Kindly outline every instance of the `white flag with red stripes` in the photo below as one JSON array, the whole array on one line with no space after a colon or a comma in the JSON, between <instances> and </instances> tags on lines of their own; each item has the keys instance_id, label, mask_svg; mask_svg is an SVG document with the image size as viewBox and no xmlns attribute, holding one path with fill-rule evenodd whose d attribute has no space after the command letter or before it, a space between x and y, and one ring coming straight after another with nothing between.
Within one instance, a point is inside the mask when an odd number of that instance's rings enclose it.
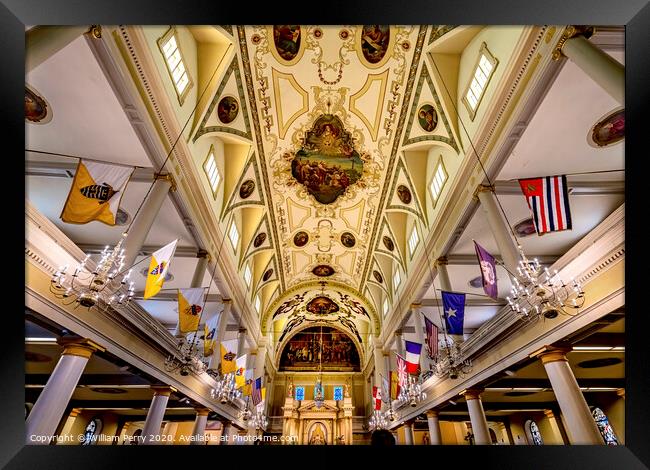
<instances>
[{"instance_id":1,"label":"white flag with red stripes","mask_svg":"<svg viewBox=\"0 0 650 470\"><path fill-rule=\"evenodd\" d=\"M555 231L569 230L572 228L566 177L565 175L557 175L555 176L550 176L526 179L520 179L519 183L533 216L534 224L538 235Z\"/></svg>"}]
</instances>

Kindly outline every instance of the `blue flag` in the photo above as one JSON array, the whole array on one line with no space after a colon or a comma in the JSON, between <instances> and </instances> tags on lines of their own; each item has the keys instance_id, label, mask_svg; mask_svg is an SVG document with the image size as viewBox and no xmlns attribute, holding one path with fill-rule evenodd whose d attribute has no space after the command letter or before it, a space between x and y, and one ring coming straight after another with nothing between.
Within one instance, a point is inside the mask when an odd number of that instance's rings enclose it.
<instances>
[{"instance_id":1,"label":"blue flag","mask_svg":"<svg viewBox=\"0 0 650 470\"><path fill-rule=\"evenodd\" d=\"M465 302L465 294L441 291L442 296L444 316L448 334L455 335L462 335L463 333L464 314Z\"/></svg>"}]
</instances>

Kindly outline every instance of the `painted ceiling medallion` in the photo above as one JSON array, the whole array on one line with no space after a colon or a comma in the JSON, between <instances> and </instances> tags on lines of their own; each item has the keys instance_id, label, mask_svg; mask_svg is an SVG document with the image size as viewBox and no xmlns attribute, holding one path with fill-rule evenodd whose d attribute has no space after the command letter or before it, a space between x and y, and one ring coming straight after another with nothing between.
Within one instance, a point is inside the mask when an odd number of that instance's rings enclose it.
<instances>
[{"instance_id":1,"label":"painted ceiling medallion","mask_svg":"<svg viewBox=\"0 0 650 470\"><path fill-rule=\"evenodd\" d=\"M273 25L273 36L276 49L281 58L287 61L293 60L297 55L300 49L301 39L301 27L298 25Z\"/></svg>"},{"instance_id":2,"label":"painted ceiling medallion","mask_svg":"<svg viewBox=\"0 0 650 470\"><path fill-rule=\"evenodd\" d=\"M315 38L319 39L322 37L323 33L321 29L320 28L316 28L315 30L314 28L313 34Z\"/></svg>"},{"instance_id":3,"label":"painted ceiling medallion","mask_svg":"<svg viewBox=\"0 0 650 470\"><path fill-rule=\"evenodd\" d=\"M25 86L24 111L25 119L30 122L40 123L48 116L48 109L47 104L44 99Z\"/></svg>"},{"instance_id":4,"label":"painted ceiling medallion","mask_svg":"<svg viewBox=\"0 0 650 470\"><path fill-rule=\"evenodd\" d=\"M270 268L263 274L262 281L265 282L269 280L273 273L273 270L274 269Z\"/></svg>"},{"instance_id":5,"label":"painted ceiling medallion","mask_svg":"<svg viewBox=\"0 0 650 470\"><path fill-rule=\"evenodd\" d=\"M327 265L318 265L312 269L312 273L317 276L322 277L327 277L333 275L335 271L334 270L331 266Z\"/></svg>"},{"instance_id":6,"label":"painted ceiling medallion","mask_svg":"<svg viewBox=\"0 0 650 470\"><path fill-rule=\"evenodd\" d=\"M267 236L265 232L260 232L255 238L253 242L254 247L257 248L263 244L267 237Z\"/></svg>"},{"instance_id":7,"label":"painted ceiling medallion","mask_svg":"<svg viewBox=\"0 0 650 470\"><path fill-rule=\"evenodd\" d=\"M298 231L294 236L293 241L296 247L302 247L306 245L309 239L307 232L303 231Z\"/></svg>"},{"instance_id":8,"label":"painted ceiling medallion","mask_svg":"<svg viewBox=\"0 0 650 470\"><path fill-rule=\"evenodd\" d=\"M363 168L363 162L358 153L353 147L353 141L350 133L344 129L343 124L339 118L330 114L323 114L315 121L311 130L307 131L302 148L296 153L291 165L293 177L299 182L322 204L329 204L333 202L361 177Z\"/></svg>"},{"instance_id":9,"label":"painted ceiling medallion","mask_svg":"<svg viewBox=\"0 0 650 470\"><path fill-rule=\"evenodd\" d=\"M343 29L339 32L339 37L343 40L347 39L349 37L349 33L347 30Z\"/></svg>"},{"instance_id":10,"label":"painted ceiling medallion","mask_svg":"<svg viewBox=\"0 0 650 470\"><path fill-rule=\"evenodd\" d=\"M437 125L438 119L437 113L433 106L429 104L424 104L419 108L418 113L418 121L422 129L427 132L433 132Z\"/></svg>"},{"instance_id":11,"label":"painted ceiling medallion","mask_svg":"<svg viewBox=\"0 0 650 470\"><path fill-rule=\"evenodd\" d=\"M387 236L383 236L382 241L385 246L389 251L393 251L395 247L393 242L392 239Z\"/></svg>"},{"instance_id":12,"label":"painted ceiling medallion","mask_svg":"<svg viewBox=\"0 0 650 470\"><path fill-rule=\"evenodd\" d=\"M356 240L353 234L349 232L345 232L341 234L341 242L345 247L350 248L354 247L356 243Z\"/></svg>"},{"instance_id":13,"label":"painted ceiling medallion","mask_svg":"<svg viewBox=\"0 0 650 470\"><path fill-rule=\"evenodd\" d=\"M255 188L255 182L252 180L245 180L240 187L239 191L239 195L241 199L246 199L251 196Z\"/></svg>"},{"instance_id":14,"label":"painted ceiling medallion","mask_svg":"<svg viewBox=\"0 0 650 470\"><path fill-rule=\"evenodd\" d=\"M409 41L404 41L401 45L404 50L406 51L410 49L410 45L411 46Z\"/></svg>"},{"instance_id":15,"label":"painted ceiling medallion","mask_svg":"<svg viewBox=\"0 0 650 470\"><path fill-rule=\"evenodd\" d=\"M397 195L401 202L408 205L412 200L412 196L410 191L407 187L403 185L399 185L397 188Z\"/></svg>"},{"instance_id":16,"label":"painted ceiling medallion","mask_svg":"<svg viewBox=\"0 0 650 470\"><path fill-rule=\"evenodd\" d=\"M367 25L362 27L361 38L361 43L363 55L368 62L372 64L377 64L383 59L387 52L390 38L390 30L388 25Z\"/></svg>"},{"instance_id":17,"label":"painted ceiling medallion","mask_svg":"<svg viewBox=\"0 0 650 470\"><path fill-rule=\"evenodd\" d=\"M483 280L482 276L478 276L474 278L473 278L468 282L469 286L473 287L474 288L482 288L483 286Z\"/></svg>"},{"instance_id":18,"label":"painted ceiling medallion","mask_svg":"<svg viewBox=\"0 0 650 470\"><path fill-rule=\"evenodd\" d=\"M590 145L597 147L605 147L619 142L625 138L625 110L621 109L609 114L599 121L590 131L589 140Z\"/></svg>"},{"instance_id":19,"label":"painted ceiling medallion","mask_svg":"<svg viewBox=\"0 0 650 470\"><path fill-rule=\"evenodd\" d=\"M373 270L373 276L378 283L383 283L383 279L382 275L376 270Z\"/></svg>"},{"instance_id":20,"label":"painted ceiling medallion","mask_svg":"<svg viewBox=\"0 0 650 470\"><path fill-rule=\"evenodd\" d=\"M535 234L536 232L535 226L532 218L527 218L517 223L514 227L515 233L520 237L526 237Z\"/></svg>"},{"instance_id":21,"label":"painted ceiling medallion","mask_svg":"<svg viewBox=\"0 0 650 470\"><path fill-rule=\"evenodd\" d=\"M225 124L231 123L237 117L239 110L239 103L235 98L230 96L226 96L219 101L217 108L217 114L220 121Z\"/></svg>"},{"instance_id":22,"label":"painted ceiling medallion","mask_svg":"<svg viewBox=\"0 0 650 470\"><path fill-rule=\"evenodd\" d=\"M309 312L316 315L327 315L339 311L339 306L333 301L329 298L325 296L318 296L313 299L307 304L306 309Z\"/></svg>"}]
</instances>

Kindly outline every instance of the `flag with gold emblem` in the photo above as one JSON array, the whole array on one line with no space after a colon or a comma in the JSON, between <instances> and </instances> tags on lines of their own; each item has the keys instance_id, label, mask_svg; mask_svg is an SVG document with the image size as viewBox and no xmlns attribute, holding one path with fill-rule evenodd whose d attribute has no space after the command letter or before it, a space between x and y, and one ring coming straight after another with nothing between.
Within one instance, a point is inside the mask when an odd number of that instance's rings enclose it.
<instances>
[{"instance_id":1,"label":"flag with gold emblem","mask_svg":"<svg viewBox=\"0 0 650 470\"><path fill-rule=\"evenodd\" d=\"M217 316L215 314L211 319L206 322L204 326L204 340L203 344L204 348L204 357L210 357L214 353L214 349L216 341L215 337L216 335L217 320Z\"/></svg>"},{"instance_id":2,"label":"flag with gold emblem","mask_svg":"<svg viewBox=\"0 0 650 470\"><path fill-rule=\"evenodd\" d=\"M146 300L156 295L161 290L169 267L170 261L174 254L176 246L178 240L175 240L153 253L147 273L147 278L145 287L144 298Z\"/></svg>"},{"instance_id":3,"label":"flag with gold emblem","mask_svg":"<svg viewBox=\"0 0 650 470\"><path fill-rule=\"evenodd\" d=\"M77 168L70 191L60 217L66 223L84 224L96 220L112 226L116 224L116 216L123 193L134 170L134 167L116 165L80 159Z\"/></svg>"},{"instance_id":4,"label":"flag with gold emblem","mask_svg":"<svg viewBox=\"0 0 650 470\"><path fill-rule=\"evenodd\" d=\"M244 355L237 358L235 362L236 363L235 378L236 388L244 387L245 383L245 376L247 356L245 353Z\"/></svg>"},{"instance_id":5,"label":"flag with gold emblem","mask_svg":"<svg viewBox=\"0 0 650 470\"><path fill-rule=\"evenodd\" d=\"M221 342L221 373L223 374L232 373L236 372L237 367L236 362L238 340L236 339Z\"/></svg>"},{"instance_id":6,"label":"flag with gold emblem","mask_svg":"<svg viewBox=\"0 0 650 470\"><path fill-rule=\"evenodd\" d=\"M397 371L390 371L390 399L396 400L400 393L400 382L399 375Z\"/></svg>"},{"instance_id":7,"label":"flag with gold emblem","mask_svg":"<svg viewBox=\"0 0 650 470\"><path fill-rule=\"evenodd\" d=\"M179 329L181 333L188 333L198 331L200 316L203 308L202 306L205 289L201 287L202 288L194 288L178 289L178 296Z\"/></svg>"},{"instance_id":8,"label":"flag with gold emblem","mask_svg":"<svg viewBox=\"0 0 650 470\"><path fill-rule=\"evenodd\" d=\"M251 369L246 369L245 374L245 384L242 390L243 397L244 396L251 396L252 392L253 374L254 371Z\"/></svg>"}]
</instances>

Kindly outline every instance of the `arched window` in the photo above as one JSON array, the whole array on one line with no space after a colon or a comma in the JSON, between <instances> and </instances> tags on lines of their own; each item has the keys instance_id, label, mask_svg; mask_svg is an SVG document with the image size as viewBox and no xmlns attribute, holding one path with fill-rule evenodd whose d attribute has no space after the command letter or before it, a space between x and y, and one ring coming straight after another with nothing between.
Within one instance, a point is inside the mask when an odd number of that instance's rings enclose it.
<instances>
[{"instance_id":1,"label":"arched window","mask_svg":"<svg viewBox=\"0 0 650 470\"><path fill-rule=\"evenodd\" d=\"M524 426L525 430L528 440L529 444L534 445L543 445L543 441L537 425L534 420L527 420Z\"/></svg>"},{"instance_id":2,"label":"arched window","mask_svg":"<svg viewBox=\"0 0 650 470\"><path fill-rule=\"evenodd\" d=\"M602 411L601 409L596 407L592 411L592 415L604 440L607 445L619 445L619 442L609 421L606 415Z\"/></svg>"},{"instance_id":3,"label":"arched window","mask_svg":"<svg viewBox=\"0 0 650 470\"><path fill-rule=\"evenodd\" d=\"M81 445L92 445L96 443L96 437L101 431L102 427L102 423L101 419L97 418L93 418L88 424L85 429L84 434L83 440Z\"/></svg>"}]
</instances>

